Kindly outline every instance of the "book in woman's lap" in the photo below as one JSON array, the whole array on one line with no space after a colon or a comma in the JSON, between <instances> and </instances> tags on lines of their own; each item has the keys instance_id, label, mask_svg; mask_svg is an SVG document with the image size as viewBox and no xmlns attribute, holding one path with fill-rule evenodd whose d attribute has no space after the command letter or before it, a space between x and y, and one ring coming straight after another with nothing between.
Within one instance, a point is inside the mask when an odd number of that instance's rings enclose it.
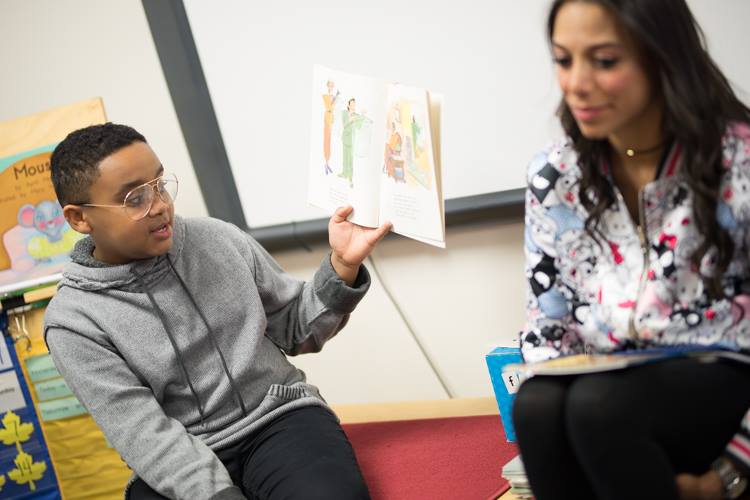
<instances>
[{"instance_id":1,"label":"book in woman's lap","mask_svg":"<svg viewBox=\"0 0 750 500\"><path fill-rule=\"evenodd\" d=\"M630 367L679 358L696 358L706 362L711 362L722 359L745 363L750 363L750 354L713 345L702 346L702 345L685 344L683 345L667 346L617 352L609 354L581 354L561 357L551 360L534 363L506 365L503 371L518 373L521 379L539 375L577 375L625 369Z\"/></svg>"}]
</instances>

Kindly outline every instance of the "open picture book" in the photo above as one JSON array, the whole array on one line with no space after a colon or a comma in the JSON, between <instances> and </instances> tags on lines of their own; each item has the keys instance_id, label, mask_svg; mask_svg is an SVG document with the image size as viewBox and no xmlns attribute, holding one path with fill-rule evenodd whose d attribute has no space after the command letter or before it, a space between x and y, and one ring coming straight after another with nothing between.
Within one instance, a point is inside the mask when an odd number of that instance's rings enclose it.
<instances>
[{"instance_id":1,"label":"open picture book","mask_svg":"<svg viewBox=\"0 0 750 500\"><path fill-rule=\"evenodd\" d=\"M509 364L504 367L503 373L517 373L521 380L537 375L577 375L617 370L639 365L663 361L669 359L690 357L699 358L707 362L723 358L750 364L750 354L728 349L718 346L680 345L679 346L659 347L640 350L625 351L609 354L581 354L561 357L551 360L534 363L527 363Z\"/></svg>"},{"instance_id":2,"label":"open picture book","mask_svg":"<svg viewBox=\"0 0 750 500\"><path fill-rule=\"evenodd\" d=\"M337 207L349 204L354 207L351 222L368 227L377 227L388 220L392 223L394 232L438 247L445 247L444 204L440 173L440 97L426 90L351 74L315 65L313 73L308 202L332 214Z\"/></svg>"}]
</instances>

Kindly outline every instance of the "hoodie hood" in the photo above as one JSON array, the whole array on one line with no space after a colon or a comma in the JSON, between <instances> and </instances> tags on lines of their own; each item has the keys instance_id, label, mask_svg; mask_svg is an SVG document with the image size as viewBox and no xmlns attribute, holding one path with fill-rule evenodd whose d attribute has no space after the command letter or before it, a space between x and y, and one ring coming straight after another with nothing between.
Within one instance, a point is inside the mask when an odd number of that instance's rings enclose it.
<instances>
[{"instance_id":1,"label":"hoodie hood","mask_svg":"<svg viewBox=\"0 0 750 500\"><path fill-rule=\"evenodd\" d=\"M170 272L170 267L166 256L170 257L173 263L177 262L182 251L185 239L185 221L175 214L173 221L173 245L167 254L147 259L139 260L120 265L110 265L97 260L92 256L95 245L91 236L87 236L77 242L71 254L71 262L64 268L58 289L67 286L81 290L92 291L111 289L134 292L143 291L136 275L140 276L146 285L150 286L157 282Z\"/></svg>"}]
</instances>

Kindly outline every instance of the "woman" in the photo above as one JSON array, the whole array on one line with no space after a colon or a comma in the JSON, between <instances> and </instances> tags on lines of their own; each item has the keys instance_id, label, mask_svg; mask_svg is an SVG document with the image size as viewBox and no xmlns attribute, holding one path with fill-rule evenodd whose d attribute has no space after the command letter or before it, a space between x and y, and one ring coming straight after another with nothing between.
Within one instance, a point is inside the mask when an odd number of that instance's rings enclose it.
<instances>
[{"instance_id":1,"label":"woman","mask_svg":"<svg viewBox=\"0 0 750 500\"><path fill-rule=\"evenodd\" d=\"M527 363L582 352L611 352L659 345L698 344L750 350L750 126L750 110L740 102L704 48L702 35L684 0L556 0L548 16L548 33L563 99L558 112L567 137L535 157L529 168L526 207L526 246L529 287L528 322L521 335L522 352ZM735 498L742 494L750 468L750 367L737 363L679 359L613 372L573 377L534 377L522 385L515 402L514 419L519 445L533 491L539 500L554 498L661 498Z\"/></svg>"}]
</instances>

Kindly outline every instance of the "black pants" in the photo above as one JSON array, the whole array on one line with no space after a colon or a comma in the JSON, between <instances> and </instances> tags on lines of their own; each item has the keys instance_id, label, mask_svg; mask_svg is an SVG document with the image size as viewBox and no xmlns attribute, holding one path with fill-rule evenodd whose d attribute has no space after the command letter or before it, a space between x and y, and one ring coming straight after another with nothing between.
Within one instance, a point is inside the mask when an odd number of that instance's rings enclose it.
<instances>
[{"instance_id":1,"label":"black pants","mask_svg":"<svg viewBox=\"0 0 750 500\"><path fill-rule=\"evenodd\" d=\"M534 377L522 384L514 402L513 417L518 443L531 486L537 500L562 499L678 499L675 476L682 472L697 474L705 473L738 430L742 419L750 406L750 366L724 361L707 363L692 359L677 359L608 373L563 377Z\"/></svg>"},{"instance_id":2,"label":"black pants","mask_svg":"<svg viewBox=\"0 0 750 500\"><path fill-rule=\"evenodd\" d=\"M350 443L336 419L328 410L317 406L310 406L291 411L282 415L244 440L228 448L217 451L217 456L224 463L234 482L250 500L282 500L295 499L326 500L334 499L349 500L361 500L370 498ZM133 500L148 500L165 498L152 490L146 483L139 479L130 489L129 498Z\"/></svg>"}]
</instances>

